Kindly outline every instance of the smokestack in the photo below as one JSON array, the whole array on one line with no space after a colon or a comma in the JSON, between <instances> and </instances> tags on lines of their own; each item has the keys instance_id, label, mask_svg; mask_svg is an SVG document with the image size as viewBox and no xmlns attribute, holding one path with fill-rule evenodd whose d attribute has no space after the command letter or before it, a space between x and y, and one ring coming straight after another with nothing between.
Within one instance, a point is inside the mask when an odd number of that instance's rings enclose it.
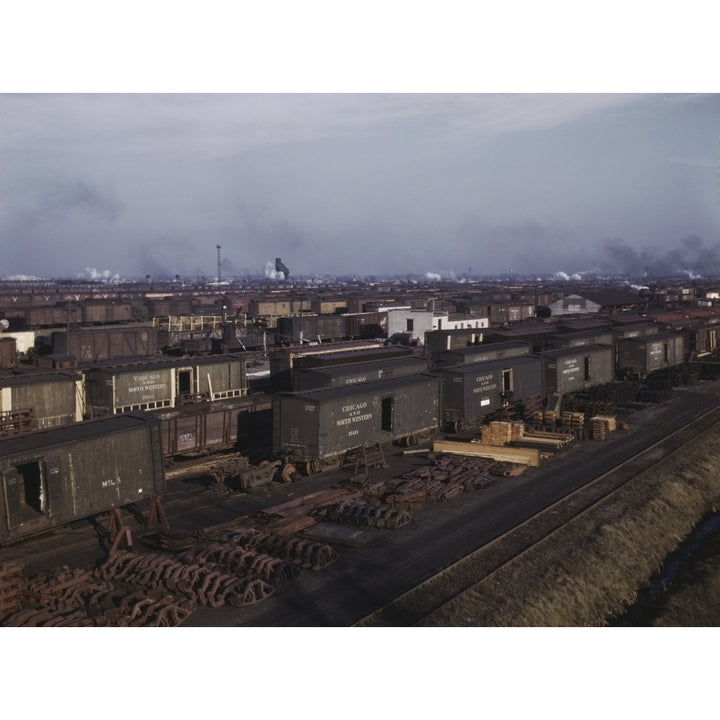
<instances>
[{"instance_id":1,"label":"smokestack","mask_svg":"<svg viewBox=\"0 0 720 720\"><path fill-rule=\"evenodd\" d=\"M217 270L218 270L217 274L218 284L220 283L221 279L221 257L220 255L221 245L216 245L218 257L217 262Z\"/></svg>"},{"instance_id":2,"label":"smokestack","mask_svg":"<svg viewBox=\"0 0 720 720\"><path fill-rule=\"evenodd\" d=\"M275 263L275 268L276 272L282 272L286 280L290 273L288 268L283 264L281 258L276 258Z\"/></svg>"}]
</instances>

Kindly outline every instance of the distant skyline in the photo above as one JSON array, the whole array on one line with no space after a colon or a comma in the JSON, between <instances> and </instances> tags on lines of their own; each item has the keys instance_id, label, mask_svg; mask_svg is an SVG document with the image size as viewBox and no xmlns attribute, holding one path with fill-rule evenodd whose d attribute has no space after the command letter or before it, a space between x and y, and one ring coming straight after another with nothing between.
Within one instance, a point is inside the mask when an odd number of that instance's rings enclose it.
<instances>
[{"instance_id":1,"label":"distant skyline","mask_svg":"<svg viewBox=\"0 0 720 720\"><path fill-rule=\"evenodd\" d=\"M258 276L279 256L294 275L430 275L452 280L462 275L529 274L720 274L720 94L0 94L0 277L22 274L50 277L216 277L218 244L221 248L221 277Z\"/></svg>"}]
</instances>

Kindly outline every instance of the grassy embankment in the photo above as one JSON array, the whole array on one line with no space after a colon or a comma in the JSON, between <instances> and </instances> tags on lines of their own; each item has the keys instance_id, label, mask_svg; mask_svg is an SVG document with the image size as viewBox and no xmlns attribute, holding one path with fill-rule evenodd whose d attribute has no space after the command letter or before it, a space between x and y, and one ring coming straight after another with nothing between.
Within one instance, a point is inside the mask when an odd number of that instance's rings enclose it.
<instances>
[{"instance_id":1,"label":"grassy embankment","mask_svg":"<svg viewBox=\"0 0 720 720\"><path fill-rule=\"evenodd\" d=\"M432 616L426 624L446 626L498 626L553 627L602 626L633 604L638 592L647 587L653 574L660 568L666 556L671 553L705 515L720 505L720 426L716 426L694 439L682 449L641 474L590 513L575 521L511 566L504 568ZM690 602L686 596L679 595L677 599L668 599L667 608L675 607L675 614L664 614L662 624L687 625L710 624L702 599L696 599L697 614L684 613L681 606ZM714 563L711 582L715 592L720 591L720 563ZM697 588L687 591L697 596Z\"/></svg>"}]
</instances>

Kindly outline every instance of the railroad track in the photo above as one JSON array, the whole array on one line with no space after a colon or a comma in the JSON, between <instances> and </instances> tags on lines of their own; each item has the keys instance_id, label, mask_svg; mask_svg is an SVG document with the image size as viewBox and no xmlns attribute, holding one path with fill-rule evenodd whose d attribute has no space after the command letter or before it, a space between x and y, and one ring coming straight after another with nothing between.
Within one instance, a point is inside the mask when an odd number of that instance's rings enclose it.
<instances>
[{"instance_id":1,"label":"railroad track","mask_svg":"<svg viewBox=\"0 0 720 720\"><path fill-rule=\"evenodd\" d=\"M438 572L394 600L354 623L358 627L381 626L415 626L431 623L433 616L488 579L501 569L510 565L551 539L572 521L592 512L637 475L666 459L684 447L689 440L700 438L720 423L720 409L712 409L685 426L669 434L602 475L598 476L500 536Z\"/></svg>"}]
</instances>

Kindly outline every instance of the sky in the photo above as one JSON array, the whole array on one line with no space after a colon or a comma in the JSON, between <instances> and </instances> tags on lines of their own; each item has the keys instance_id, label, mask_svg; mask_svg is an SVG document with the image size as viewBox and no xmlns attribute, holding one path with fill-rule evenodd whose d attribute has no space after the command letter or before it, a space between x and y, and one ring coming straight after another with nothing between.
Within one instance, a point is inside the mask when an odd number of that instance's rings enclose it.
<instances>
[{"instance_id":1,"label":"sky","mask_svg":"<svg viewBox=\"0 0 720 720\"><path fill-rule=\"evenodd\" d=\"M267 263L281 256L292 276L426 274L454 277L516 273L642 273L664 267L720 275L720 185L720 94L298 93L134 93L11 93L0 95L0 229L3 251L1 275L73 276L94 271L112 276L215 277L220 253L221 278L263 274Z\"/></svg>"},{"instance_id":2,"label":"sky","mask_svg":"<svg viewBox=\"0 0 720 720\"><path fill-rule=\"evenodd\" d=\"M203 21L178 4L177 37L160 63L151 30L136 31L131 19L112 19L119 32L101 36L109 48L103 56L99 37L75 30L99 59L95 76L82 45L48 30L38 38L39 56L20 41L3 52L25 70L25 79L0 84L0 276L136 278L216 278L228 279L264 276L280 257L293 277L419 275L452 279L493 275L720 274L720 96L675 73L677 57L661 69L660 83L643 67L623 62L625 51L639 52L626 26L596 18L602 38L532 33L515 25L524 53L514 66L508 48L483 41L484 55L469 44L478 27L431 14L422 2L412 24L404 14L379 30L365 16L352 19L361 32L346 37L353 64L342 56L340 39L320 29L316 35L291 31L301 15L289 4L287 26L276 26L280 41L276 47L250 43L251 33L213 21L211 38L202 40ZM586 62L578 80L567 52L584 45L604 50L597 66ZM608 69L610 30L620 39L611 49L622 61L608 82L593 81ZM655 54L641 56L651 63L668 55L662 32L655 34ZM401 23L409 43L407 56L391 30ZM21 10L20 23L39 33L32 10ZM666 33L683 31L675 14L659 29ZM324 10L326 19L333 5L311 2L303 12ZM363 42L364 56L357 58L358 35L365 41L373 32L378 45ZM214 59L213 73L199 74L205 54ZM199 44L200 52L188 53L182 30ZM49 4L48 27L66 16ZM320 74L321 67L341 66L340 76ZM535 66L555 78L555 82L538 81ZM474 69L496 63L480 82ZM517 5L534 21L535 6ZM358 82L361 66L369 79ZM135 46L125 41L135 31ZM253 61L253 73L241 73Z\"/></svg>"}]
</instances>

